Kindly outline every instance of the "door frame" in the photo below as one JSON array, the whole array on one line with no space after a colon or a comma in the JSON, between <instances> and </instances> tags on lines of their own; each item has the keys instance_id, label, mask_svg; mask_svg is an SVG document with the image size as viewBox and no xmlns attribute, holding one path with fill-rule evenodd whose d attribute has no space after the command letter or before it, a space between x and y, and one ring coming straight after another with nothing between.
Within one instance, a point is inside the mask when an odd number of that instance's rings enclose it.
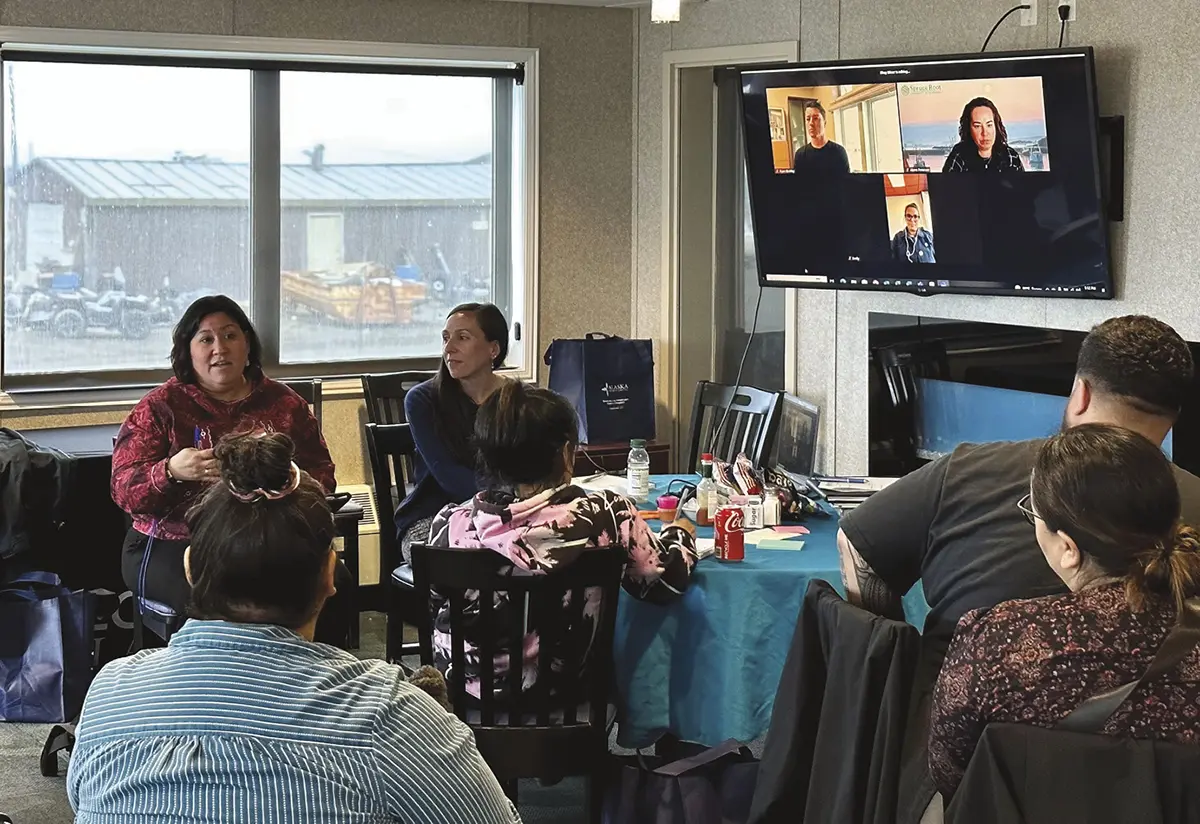
<instances>
[{"instance_id":1,"label":"door frame","mask_svg":"<svg viewBox=\"0 0 1200 824\"><path fill-rule=\"evenodd\" d=\"M659 359L661 376L659 401L667 411L671 428L668 434L675 447L673 452L677 465L689 433L690 415L685 414L690 407L694 389L680 385L682 340L680 317L681 279L681 222L684 218L680 194L684 170L681 161L681 145L686 114L682 109L680 90L682 74L686 69L762 63L798 62L800 46L796 40L772 43L665 51L662 58L663 83L662 174ZM796 335L797 291L789 288L785 293L785 390L794 394L797 382ZM688 329L690 340L701 334L708 334L712 352L713 330ZM713 238L711 261L715 268L715 232L710 225L709 236ZM715 163L707 172L715 187ZM715 359L710 356L709 374L715 374ZM689 177L704 171L688 169Z\"/></svg>"}]
</instances>

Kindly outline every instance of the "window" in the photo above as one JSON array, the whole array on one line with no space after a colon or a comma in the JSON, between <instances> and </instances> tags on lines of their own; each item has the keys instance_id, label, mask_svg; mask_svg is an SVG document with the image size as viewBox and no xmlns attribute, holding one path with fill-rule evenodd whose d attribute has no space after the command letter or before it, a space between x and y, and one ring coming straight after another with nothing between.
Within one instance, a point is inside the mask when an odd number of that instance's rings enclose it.
<instances>
[{"instance_id":1,"label":"window","mask_svg":"<svg viewBox=\"0 0 1200 824\"><path fill-rule=\"evenodd\" d=\"M491 78L341 74L286 72L280 76L281 194L282 219L280 360L285 363L332 362L438 356L444 315L458 303L497 301L492 260L494 83Z\"/></svg>"},{"instance_id":2,"label":"window","mask_svg":"<svg viewBox=\"0 0 1200 824\"><path fill-rule=\"evenodd\" d=\"M169 352L171 328L183 304L201 291L224 292L241 301L249 300L249 192L245 179L250 150L250 72L242 70L32 62L5 62L5 139L4 378L40 376L64 378L75 372L163 369Z\"/></svg>"},{"instance_id":3,"label":"window","mask_svg":"<svg viewBox=\"0 0 1200 824\"><path fill-rule=\"evenodd\" d=\"M529 370L522 341L532 268L526 246L533 220L528 191L528 85L522 60L453 58L419 64L396 56L301 59L292 54L128 50L124 53L2 46L5 190L3 389L7 391L147 384L164 379L173 325L193 299L206 294L227 293L246 308L262 340L266 372L275 376L338 376L436 365L444 316L457 303L491 301L502 307L513 328L508 365Z\"/></svg>"}]
</instances>

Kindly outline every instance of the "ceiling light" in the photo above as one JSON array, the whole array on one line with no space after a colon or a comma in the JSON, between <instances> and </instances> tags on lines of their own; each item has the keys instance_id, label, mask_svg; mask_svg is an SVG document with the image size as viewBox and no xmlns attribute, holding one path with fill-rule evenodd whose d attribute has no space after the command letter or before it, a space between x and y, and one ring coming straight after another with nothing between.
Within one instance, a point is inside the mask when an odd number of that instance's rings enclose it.
<instances>
[{"instance_id":1,"label":"ceiling light","mask_svg":"<svg viewBox=\"0 0 1200 824\"><path fill-rule=\"evenodd\" d=\"M656 23L661 23L678 22L680 19L680 0L652 0L651 15L651 22Z\"/></svg>"}]
</instances>

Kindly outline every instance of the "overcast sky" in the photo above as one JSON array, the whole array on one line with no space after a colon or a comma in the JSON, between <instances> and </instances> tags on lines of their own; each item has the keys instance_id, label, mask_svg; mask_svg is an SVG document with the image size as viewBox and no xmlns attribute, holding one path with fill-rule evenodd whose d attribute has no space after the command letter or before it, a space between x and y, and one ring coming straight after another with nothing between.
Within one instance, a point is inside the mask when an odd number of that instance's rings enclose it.
<instances>
[{"instance_id":1,"label":"overcast sky","mask_svg":"<svg viewBox=\"0 0 1200 824\"><path fill-rule=\"evenodd\" d=\"M243 70L12 62L12 99L4 76L4 144L6 163L13 138L12 112L15 107L17 151L22 164L30 155L122 159L170 159L177 152L243 162L249 160L251 75ZM466 160L491 151L492 80L482 78L304 73L285 73L281 78L281 137L284 163L307 162L303 150L323 142L326 163L425 162Z\"/></svg>"}]
</instances>

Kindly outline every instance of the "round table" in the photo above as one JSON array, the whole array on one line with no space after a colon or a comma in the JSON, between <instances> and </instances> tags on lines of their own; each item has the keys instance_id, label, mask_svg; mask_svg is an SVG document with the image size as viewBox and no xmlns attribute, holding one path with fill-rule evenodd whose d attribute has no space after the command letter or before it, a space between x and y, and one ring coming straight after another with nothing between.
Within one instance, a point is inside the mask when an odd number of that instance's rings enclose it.
<instances>
[{"instance_id":1,"label":"round table","mask_svg":"<svg viewBox=\"0 0 1200 824\"><path fill-rule=\"evenodd\" d=\"M712 557L697 562L688 591L666 607L638 601L621 590L614 645L619 744L626 747L647 747L667 731L679 739L712 746L729 738L752 742L767 731L776 691L809 579L827 580L843 593L836 543L837 517L832 514L825 518L813 517L804 523L810 531L801 550L762 549L747 544L745 561L725 564ZM918 585L905 599L906 617L920 628L928 609ZM662 491L675 476L654 476L655 488ZM712 528L698 528L697 537L712 537Z\"/></svg>"}]
</instances>

